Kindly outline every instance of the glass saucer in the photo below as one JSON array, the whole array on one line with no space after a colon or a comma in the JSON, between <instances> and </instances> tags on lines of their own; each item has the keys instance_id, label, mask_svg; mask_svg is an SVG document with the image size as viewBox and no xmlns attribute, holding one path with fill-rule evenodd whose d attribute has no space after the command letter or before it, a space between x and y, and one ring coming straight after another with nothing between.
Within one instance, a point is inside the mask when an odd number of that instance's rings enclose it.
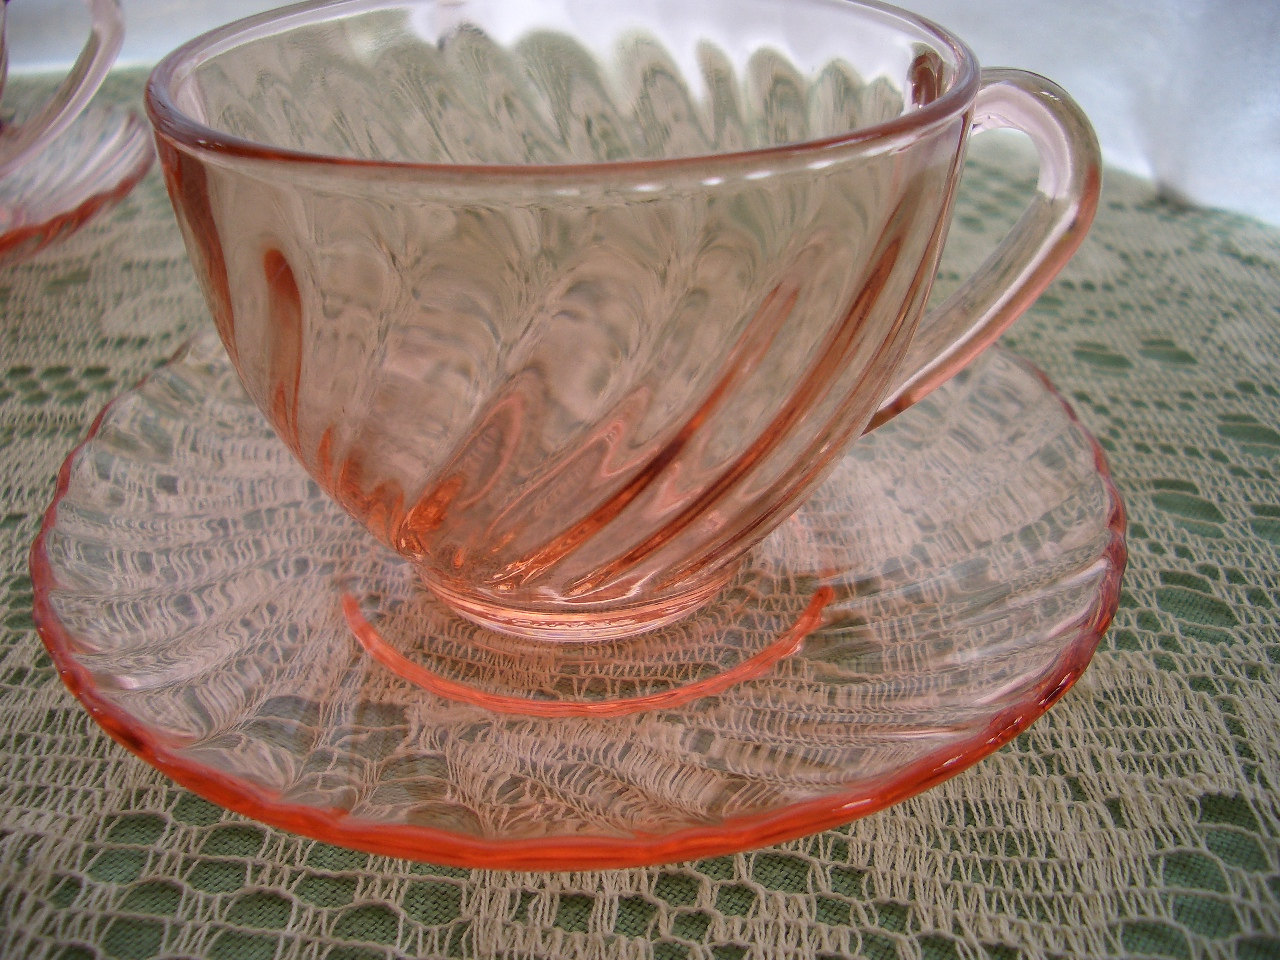
<instances>
[{"instance_id":1,"label":"glass saucer","mask_svg":"<svg viewBox=\"0 0 1280 960\"><path fill-rule=\"evenodd\" d=\"M89 219L123 199L143 177L155 157L149 128L139 115L125 109L89 107L74 122L19 169L0 178L0 257L7 258L30 254L85 224Z\"/></svg>"},{"instance_id":2,"label":"glass saucer","mask_svg":"<svg viewBox=\"0 0 1280 960\"><path fill-rule=\"evenodd\" d=\"M1084 670L1114 612L1125 555L1123 509L1096 443L1038 371L999 349L989 350L965 373L859 442L808 504L766 541L719 597L669 634L635 640L641 647L521 648L442 614L414 585L412 575L317 490L247 400L213 336L200 336L173 362L109 405L64 467L32 556L38 628L68 686L112 737L181 783L215 802L285 829L374 852L476 867L546 869L606 868L696 858L779 842L868 814L946 779L1008 741L1051 706ZM356 635L369 624L387 649L371 657ZM423 690L422 676L445 678L442 686Z\"/></svg>"}]
</instances>

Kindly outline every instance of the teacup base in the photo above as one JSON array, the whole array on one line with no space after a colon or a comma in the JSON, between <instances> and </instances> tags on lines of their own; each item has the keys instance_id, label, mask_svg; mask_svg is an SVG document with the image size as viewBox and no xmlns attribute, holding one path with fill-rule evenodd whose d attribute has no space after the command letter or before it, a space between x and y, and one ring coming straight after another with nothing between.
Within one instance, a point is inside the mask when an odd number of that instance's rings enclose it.
<instances>
[{"instance_id":1,"label":"teacup base","mask_svg":"<svg viewBox=\"0 0 1280 960\"><path fill-rule=\"evenodd\" d=\"M546 605L532 608L522 608L490 603L470 595L463 595L443 585L424 578L425 586L455 612L478 626L516 637L554 643L587 643L613 640L634 636L670 625L684 618L703 606L724 589L733 576L735 567L731 566L682 590L669 592L657 599L627 605L595 606Z\"/></svg>"},{"instance_id":2,"label":"teacup base","mask_svg":"<svg viewBox=\"0 0 1280 960\"><path fill-rule=\"evenodd\" d=\"M400 677L433 694L498 713L545 717L612 716L678 706L759 676L801 648L805 638L822 623L832 588L815 582L798 591L778 566L777 544L786 536L762 544L741 566L680 597L681 603L656 603L608 615L577 613L533 620L486 608L476 617L469 606L459 609L447 601L448 592L425 586L412 564L372 549L357 573L339 582L342 611L350 630L367 654Z\"/></svg>"}]
</instances>

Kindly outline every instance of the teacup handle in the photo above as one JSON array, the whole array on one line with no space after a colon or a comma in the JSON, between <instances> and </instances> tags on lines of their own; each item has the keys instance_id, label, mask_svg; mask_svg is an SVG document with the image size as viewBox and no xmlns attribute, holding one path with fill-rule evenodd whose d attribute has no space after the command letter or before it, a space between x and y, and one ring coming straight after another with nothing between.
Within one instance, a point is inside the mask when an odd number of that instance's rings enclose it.
<instances>
[{"instance_id":1,"label":"teacup handle","mask_svg":"<svg viewBox=\"0 0 1280 960\"><path fill-rule=\"evenodd\" d=\"M118 0L84 0L89 9L92 22L90 35L72 68L50 100L22 124L0 127L0 176L10 173L65 129L80 113L104 80L121 48L124 35L124 19ZM0 49L8 50L3 44L4 16L10 0L0 0ZM0 62L0 84L7 64Z\"/></svg>"},{"instance_id":2,"label":"teacup handle","mask_svg":"<svg viewBox=\"0 0 1280 960\"><path fill-rule=\"evenodd\" d=\"M1083 239L1096 211L1101 184L1101 160L1096 136L1082 111L1061 88L1040 76L1021 70L985 69L973 109L972 134L1005 127L1020 130L1030 138L1039 153L1040 166L1036 192L1027 210L992 254L962 286L924 316L889 394L870 423L869 431L909 407L964 368L1032 304L1071 257Z\"/></svg>"}]
</instances>

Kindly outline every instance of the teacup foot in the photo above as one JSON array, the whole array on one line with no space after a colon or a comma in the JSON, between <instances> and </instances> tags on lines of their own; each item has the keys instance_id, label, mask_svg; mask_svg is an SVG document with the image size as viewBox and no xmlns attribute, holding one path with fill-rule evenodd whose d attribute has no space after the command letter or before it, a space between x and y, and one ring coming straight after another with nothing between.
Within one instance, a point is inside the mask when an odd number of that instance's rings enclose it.
<instances>
[{"instance_id":1,"label":"teacup foot","mask_svg":"<svg viewBox=\"0 0 1280 960\"><path fill-rule=\"evenodd\" d=\"M654 605L652 619L647 622L633 611L629 619L597 622L581 615L531 636L508 631L505 619L492 625L462 616L421 584L413 566L392 556L379 559L377 567L340 583L342 616L365 652L389 671L433 694L498 713L543 717L614 716L679 706L760 676L802 648L805 639L824 624L824 610L834 597L832 587L814 582L808 591L779 590L769 555L754 557L728 581L710 584L710 600L699 594L677 609Z\"/></svg>"},{"instance_id":2,"label":"teacup foot","mask_svg":"<svg viewBox=\"0 0 1280 960\"><path fill-rule=\"evenodd\" d=\"M650 601L622 606L579 607L574 609L550 605L524 608L494 604L472 596L460 594L434 581L426 581L427 588L459 615L482 627L504 634L536 641L559 643L590 643L631 637L667 626L685 618L709 602L727 586L737 567L732 567L688 589Z\"/></svg>"},{"instance_id":3,"label":"teacup foot","mask_svg":"<svg viewBox=\"0 0 1280 960\"><path fill-rule=\"evenodd\" d=\"M624 686L655 686L648 692L595 699L549 699L533 695L499 693L453 679L414 662L389 643L364 615L353 595L343 594L342 604L347 623L365 651L382 665L404 679L429 692L461 703L469 703L496 713L541 717L618 716L650 710L675 708L704 697L720 694L734 685L763 675L781 660L799 651L805 638L822 623L822 610L833 597L833 589L823 586L815 594L799 620L773 642L725 670L680 684L675 677L665 676L669 661L652 659L643 664L630 664L631 669L647 666L653 673L641 685L631 676L625 678ZM607 686L621 678L608 676L609 668L619 662L616 650L600 656L578 656L543 665L542 691L559 681L574 679Z\"/></svg>"}]
</instances>

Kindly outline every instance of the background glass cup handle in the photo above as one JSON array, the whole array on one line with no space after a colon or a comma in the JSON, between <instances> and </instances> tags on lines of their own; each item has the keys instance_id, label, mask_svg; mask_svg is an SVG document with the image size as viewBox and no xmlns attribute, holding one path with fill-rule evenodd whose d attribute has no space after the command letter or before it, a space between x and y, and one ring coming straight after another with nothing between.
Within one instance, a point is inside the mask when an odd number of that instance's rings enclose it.
<instances>
[{"instance_id":1,"label":"background glass cup handle","mask_svg":"<svg viewBox=\"0 0 1280 960\"><path fill-rule=\"evenodd\" d=\"M64 130L84 108L105 78L121 48L124 35L124 19L118 0L83 0L89 10L92 23L90 35L72 68L51 99L21 124L0 127L0 177L10 173ZM4 36L4 19L10 0L0 0L0 87L7 69L7 46Z\"/></svg>"},{"instance_id":2,"label":"background glass cup handle","mask_svg":"<svg viewBox=\"0 0 1280 960\"><path fill-rule=\"evenodd\" d=\"M1096 212L1101 182L1101 159L1097 139L1084 113L1063 90L1043 77L1021 70L985 69L973 109L971 134L1008 127L1026 133L1038 152L1040 165L1035 197L1005 238L969 279L942 303L927 310L887 397L866 429L876 427L906 409L964 368L1034 302L1079 247Z\"/></svg>"}]
</instances>

